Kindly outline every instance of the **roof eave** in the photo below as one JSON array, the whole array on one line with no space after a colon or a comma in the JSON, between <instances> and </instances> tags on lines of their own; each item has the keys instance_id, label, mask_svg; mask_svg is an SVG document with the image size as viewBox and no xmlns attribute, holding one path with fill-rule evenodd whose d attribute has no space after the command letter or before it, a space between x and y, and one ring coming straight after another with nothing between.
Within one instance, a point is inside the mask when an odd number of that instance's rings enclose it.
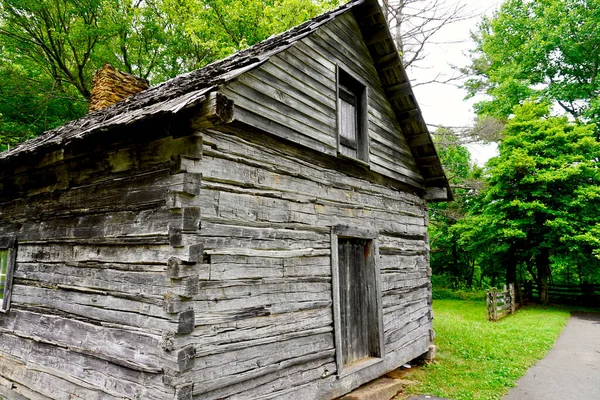
<instances>
[{"instance_id":1,"label":"roof eave","mask_svg":"<svg viewBox=\"0 0 600 400\"><path fill-rule=\"evenodd\" d=\"M425 197L432 197L427 201L452 201L454 197L429 131L425 122L393 39L382 8L376 0L368 0L360 4L356 4L352 9L354 15L375 65L380 80L400 126L413 155L415 162L425 181L425 186L429 194Z\"/></svg>"}]
</instances>

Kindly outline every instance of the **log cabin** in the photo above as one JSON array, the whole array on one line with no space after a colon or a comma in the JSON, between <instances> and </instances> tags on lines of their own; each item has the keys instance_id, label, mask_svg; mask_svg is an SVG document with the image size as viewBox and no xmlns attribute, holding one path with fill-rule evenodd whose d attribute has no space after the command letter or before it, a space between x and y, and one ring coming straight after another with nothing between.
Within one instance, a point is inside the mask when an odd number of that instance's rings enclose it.
<instances>
[{"instance_id":1,"label":"log cabin","mask_svg":"<svg viewBox=\"0 0 600 400\"><path fill-rule=\"evenodd\" d=\"M376 0L355 0L218 62L140 92L0 154L0 396L9 399L334 399L427 352L433 339L428 237L427 201L451 201L451 191L380 7Z\"/></svg>"}]
</instances>

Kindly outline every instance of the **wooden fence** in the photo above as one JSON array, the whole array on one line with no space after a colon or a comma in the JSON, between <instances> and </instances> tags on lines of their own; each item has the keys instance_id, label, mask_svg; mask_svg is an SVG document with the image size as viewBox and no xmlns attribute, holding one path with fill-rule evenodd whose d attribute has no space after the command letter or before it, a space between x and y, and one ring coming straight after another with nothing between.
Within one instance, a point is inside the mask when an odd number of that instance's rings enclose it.
<instances>
[{"instance_id":1,"label":"wooden fence","mask_svg":"<svg viewBox=\"0 0 600 400\"><path fill-rule=\"evenodd\" d=\"M516 307L514 284L510 284L507 290L506 284L501 292L495 287L490 290L486 290L487 316L488 320L492 321L496 321L509 314L514 314Z\"/></svg>"},{"instance_id":2,"label":"wooden fence","mask_svg":"<svg viewBox=\"0 0 600 400\"><path fill-rule=\"evenodd\" d=\"M570 285L549 285L549 296L550 302L559 304L578 305L592 307L600 307L600 284L585 284L576 286ZM536 285L531 282L526 282L521 285L521 292L524 299L529 300L535 300L539 298L539 291Z\"/></svg>"}]
</instances>

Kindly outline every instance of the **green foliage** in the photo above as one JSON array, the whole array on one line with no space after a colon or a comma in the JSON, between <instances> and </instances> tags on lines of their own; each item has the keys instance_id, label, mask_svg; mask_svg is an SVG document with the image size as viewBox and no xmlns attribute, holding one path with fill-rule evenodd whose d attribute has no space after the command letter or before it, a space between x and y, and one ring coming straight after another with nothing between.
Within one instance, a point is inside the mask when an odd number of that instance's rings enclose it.
<instances>
[{"instance_id":1,"label":"green foliage","mask_svg":"<svg viewBox=\"0 0 600 400\"><path fill-rule=\"evenodd\" d=\"M480 289L478 290L463 290L459 289L439 288L434 286L432 290L432 296L434 300L462 300L477 301L481 301L485 300L486 295L485 290Z\"/></svg>"},{"instance_id":2,"label":"green foliage","mask_svg":"<svg viewBox=\"0 0 600 400\"><path fill-rule=\"evenodd\" d=\"M565 284L595 283L600 281L600 171L598 164L600 145L596 138L593 126L574 123L563 117L549 116L549 104L527 103L514 108L503 132L499 147L499 156L490 160L482 175L472 168L471 175L483 178L478 191L466 192L455 191L458 195L455 205L431 205L431 260L435 286L456 289L499 285L517 280L532 279L542 286L551 280ZM440 154L452 177L457 164L443 147Z\"/></svg>"},{"instance_id":3,"label":"green foliage","mask_svg":"<svg viewBox=\"0 0 600 400\"><path fill-rule=\"evenodd\" d=\"M588 240L600 222L599 198L593 194L598 192L600 180L597 156L600 152L600 143L596 141L592 126L571 123L564 117L550 117L547 105L527 103L514 109L515 116L508 123L499 149L500 155L488 163L488 186L481 199L484 205L481 211L495 231L497 241L504 243L513 254L520 253L525 261L540 254L543 248L566 252L572 252L592 263L597 264L591 257L598 244Z\"/></svg>"},{"instance_id":4,"label":"green foliage","mask_svg":"<svg viewBox=\"0 0 600 400\"><path fill-rule=\"evenodd\" d=\"M479 302L448 300L435 300L432 305L435 313L434 326L438 351L436 361L421 368L411 369L403 378L418 381L417 385L406 387L407 394L426 394L459 400L464 399L501 399L523 374L550 350L569 318L569 313L555 308L527 307L520 309L516 314L493 323L486 320L486 307L484 302Z\"/></svg>"},{"instance_id":5,"label":"green foliage","mask_svg":"<svg viewBox=\"0 0 600 400\"><path fill-rule=\"evenodd\" d=\"M175 44L167 43L166 48L177 53L174 62L179 58L188 58L191 63L185 69L194 69L227 56L263 40L274 34L284 31L309 19L338 4L338 1L324 0L317 1L307 0L246 0L242 2L235 0L162 0L157 6L173 28L178 31L181 41ZM189 43L193 57L185 56L186 46L185 42ZM171 72L172 77L182 72Z\"/></svg>"},{"instance_id":6,"label":"green foliage","mask_svg":"<svg viewBox=\"0 0 600 400\"><path fill-rule=\"evenodd\" d=\"M49 129L57 127L84 114L87 107L86 103L78 100L77 94L72 91L67 91L55 83L32 65L25 68L20 63L5 63L0 65L0 151L3 151L23 141ZM28 60L19 60L24 63ZM24 84L31 81L33 84Z\"/></svg>"},{"instance_id":7,"label":"green foliage","mask_svg":"<svg viewBox=\"0 0 600 400\"><path fill-rule=\"evenodd\" d=\"M89 99L93 72L104 64L109 63L120 69L157 83L213 62L298 24L338 4L335 0L176 0L0 0L0 91L7 95L0 105L0 150L85 114L85 102ZM12 90L19 81L22 89L16 92Z\"/></svg>"},{"instance_id":8,"label":"green foliage","mask_svg":"<svg viewBox=\"0 0 600 400\"><path fill-rule=\"evenodd\" d=\"M475 76L467 82L466 87L472 94L485 93L492 98L476 104L476 113L504 117L511 115L513 107L527 99L555 102L574 117L585 117L589 121L596 121L599 114L598 91L599 86L600 48L597 44L600 40L600 0L581 0L507 0L491 18L485 18L474 35L477 43L468 72Z\"/></svg>"},{"instance_id":9,"label":"green foliage","mask_svg":"<svg viewBox=\"0 0 600 400\"><path fill-rule=\"evenodd\" d=\"M454 193L455 201L448 203L432 203L429 210L430 222L429 232L431 245L431 264L433 272L439 279L443 277L445 281L442 286L454 288L473 286L477 268L474 257L459 242L459 237L454 230L455 224L464 218L478 189L477 181L480 170L472 163L470 153L466 147L461 144L457 135L452 131L445 129L440 129L434 133L434 138L439 155Z\"/></svg>"},{"instance_id":10,"label":"green foliage","mask_svg":"<svg viewBox=\"0 0 600 400\"><path fill-rule=\"evenodd\" d=\"M600 215L598 208L598 163L600 128L600 108L599 93L600 49L597 45L600 38L600 2L572 0L506 0L491 18L484 18L474 36L477 45L467 72L473 77L465 84L471 95L486 94L486 99L475 106L479 121L508 121L498 139L500 155L489 162L485 171L485 188L479 197L473 199L471 209L452 227L452 234L459 237L458 244L463 250L472 254L483 275L489 278L492 285L499 279L536 279L542 286L549 280L559 283L575 284L600 281L599 249ZM558 110L560 106L570 119L550 116L549 109Z\"/></svg>"}]
</instances>

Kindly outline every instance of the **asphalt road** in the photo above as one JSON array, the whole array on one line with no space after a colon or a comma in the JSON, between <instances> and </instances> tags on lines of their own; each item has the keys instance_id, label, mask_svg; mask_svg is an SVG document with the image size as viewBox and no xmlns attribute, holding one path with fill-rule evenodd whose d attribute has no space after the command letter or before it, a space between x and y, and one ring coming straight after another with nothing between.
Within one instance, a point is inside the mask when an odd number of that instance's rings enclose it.
<instances>
[{"instance_id":1,"label":"asphalt road","mask_svg":"<svg viewBox=\"0 0 600 400\"><path fill-rule=\"evenodd\" d=\"M517 382L517 386L510 391L503 400L575 400L600 399L600 314L578 313L573 313L568 323L553 348L544 359L540 361L533 367Z\"/></svg>"}]
</instances>

